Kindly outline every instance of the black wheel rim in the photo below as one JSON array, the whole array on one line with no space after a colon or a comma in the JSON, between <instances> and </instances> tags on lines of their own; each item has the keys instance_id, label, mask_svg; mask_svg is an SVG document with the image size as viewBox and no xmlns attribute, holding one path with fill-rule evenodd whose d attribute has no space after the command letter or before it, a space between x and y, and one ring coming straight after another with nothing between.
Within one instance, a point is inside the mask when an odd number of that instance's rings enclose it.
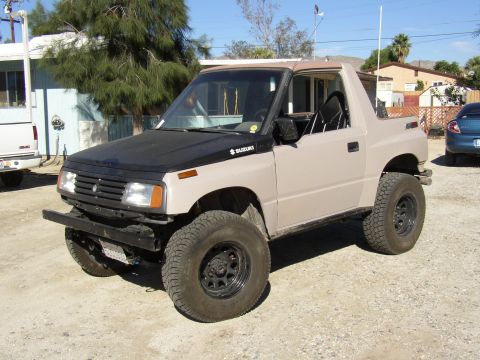
<instances>
[{"instance_id":1,"label":"black wheel rim","mask_svg":"<svg viewBox=\"0 0 480 360\"><path fill-rule=\"evenodd\" d=\"M216 298L226 298L231 297L240 291L245 285L249 277L250 271L250 262L248 256L241 245L224 242L216 245L210 249L202 260L199 271L200 281L205 292L209 295Z\"/></svg>"},{"instance_id":2,"label":"black wheel rim","mask_svg":"<svg viewBox=\"0 0 480 360\"><path fill-rule=\"evenodd\" d=\"M400 198L395 207L394 214L393 222L396 233L400 236L407 236L412 230L416 224L417 212L416 202L414 198L410 195L405 195Z\"/></svg>"}]
</instances>

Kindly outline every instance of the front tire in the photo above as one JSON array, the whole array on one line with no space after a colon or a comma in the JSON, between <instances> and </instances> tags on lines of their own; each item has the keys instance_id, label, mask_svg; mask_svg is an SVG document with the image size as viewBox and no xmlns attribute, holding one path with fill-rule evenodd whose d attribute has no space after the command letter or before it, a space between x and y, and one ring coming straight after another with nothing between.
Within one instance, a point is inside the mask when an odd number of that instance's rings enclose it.
<instances>
[{"instance_id":1,"label":"front tire","mask_svg":"<svg viewBox=\"0 0 480 360\"><path fill-rule=\"evenodd\" d=\"M120 262L106 257L102 252L99 245L80 232L68 227L65 230L65 239L68 250L73 258L81 267L83 271L90 275L97 277L107 277L123 273L129 270L129 265Z\"/></svg>"},{"instance_id":2,"label":"front tire","mask_svg":"<svg viewBox=\"0 0 480 360\"><path fill-rule=\"evenodd\" d=\"M386 173L380 180L375 203L373 210L363 221L363 226L365 237L369 245L375 250L382 253L394 255L403 253L413 248L421 232L423 226L425 214L425 198L422 186L419 181L413 176L401 173Z\"/></svg>"},{"instance_id":3,"label":"front tire","mask_svg":"<svg viewBox=\"0 0 480 360\"><path fill-rule=\"evenodd\" d=\"M215 322L240 316L250 310L257 302L266 287L270 269L270 252L265 237L254 224L238 215L223 211L209 211L199 216L191 223L177 231L171 238L166 246L164 264L162 268L163 281L168 294L179 310L194 319L204 322Z\"/></svg>"},{"instance_id":4,"label":"front tire","mask_svg":"<svg viewBox=\"0 0 480 360\"><path fill-rule=\"evenodd\" d=\"M6 187L16 187L20 185L23 180L23 171L9 171L11 172L6 172L1 174L0 176L2 180Z\"/></svg>"}]
</instances>

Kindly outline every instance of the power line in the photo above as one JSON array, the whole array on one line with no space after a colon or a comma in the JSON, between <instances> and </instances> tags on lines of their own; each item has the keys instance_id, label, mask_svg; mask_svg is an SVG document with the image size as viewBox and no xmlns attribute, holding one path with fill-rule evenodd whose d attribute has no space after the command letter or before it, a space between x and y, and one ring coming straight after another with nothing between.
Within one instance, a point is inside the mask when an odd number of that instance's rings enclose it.
<instances>
[{"instance_id":1,"label":"power line","mask_svg":"<svg viewBox=\"0 0 480 360\"><path fill-rule=\"evenodd\" d=\"M469 31L467 32L459 32L443 33L435 34L413 35L409 36L409 38L422 38L435 37L446 36L461 35L474 34L476 31ZM363 38L361 39L350 39L336 40L320 41L314 42L317 44L342 43L353 42L374 41L378 41L378 38ZM220 49L227 48L230 46L212 46L211 49ZM250 44L251 47L265 47L265 44ZM393 40L395 37L383 37L382 40ZM432 40L433 41L440 40L438 39Z\"/></svg>"},{"instance_id":2,"label":"power line","mask_svg":"<svg viewBox=\"0 0 480 360\"><path fill-rule=\"evenodd\" d=\"M469 31L471 32L460 32L448 33L434 34L418 35L414 35L408 37L410 38L417 38L434 37L452 35L459 35L472 34L476 33L473 31ZM332 40L326 41L316 42L317 44L326 43L337 43L350 42L354 42L369 41L378 40L378 38L366 38L362 39L356 39L336 40ZM382 40L392 40L395 38L393 37L382 37Z\"/></svg>"}]
</instances>

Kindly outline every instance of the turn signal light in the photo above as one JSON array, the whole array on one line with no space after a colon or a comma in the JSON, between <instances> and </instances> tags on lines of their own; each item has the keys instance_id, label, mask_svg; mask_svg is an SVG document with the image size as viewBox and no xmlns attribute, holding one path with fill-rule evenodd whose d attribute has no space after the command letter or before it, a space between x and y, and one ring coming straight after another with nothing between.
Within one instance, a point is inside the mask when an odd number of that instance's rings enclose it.
<instances>
[{"instance_id":1,"label":"turn signal light","mask_svg":"<svg viewBox=\"0 0 480 360\"><path fill-rule=\"evenodd\" d=\"M198 174L196 169L192 169L194 170L185 171L185 172L178 173L178 178L180 179L184 179L192 177L199 175Z\"/></svg>"},{"instance_id":2,"label":"turn signal light","mask_svg":"<svg viewBox=\"0 0 480 360\"><path fill-rule=\"evenodd\" d=\"M454 121L450 121L447 126L447 130L453 133L460 134L461 132L459 127L457 121L453 120Z\"/></svg>"},{"instance_id":3,"label":"turn signal light","mask_svg":"<svg viewBox=\"0 0 480 360\"><path fill-rule=\"evenodd\" d=\"M163 188L160 186L155 185L153 188L151 196L150 205L151 208L160 208L162 207L163 193Z\"/></svg>"}]
</instances>

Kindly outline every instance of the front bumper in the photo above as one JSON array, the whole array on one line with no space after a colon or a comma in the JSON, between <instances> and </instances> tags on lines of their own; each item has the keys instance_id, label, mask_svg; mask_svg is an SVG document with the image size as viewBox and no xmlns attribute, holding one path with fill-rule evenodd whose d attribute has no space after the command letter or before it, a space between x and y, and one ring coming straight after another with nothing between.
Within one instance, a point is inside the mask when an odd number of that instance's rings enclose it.
<instances>
[{"instance_id":1,"label":"front bumper","mask_svg":"<svg viewBox=\"0 0 480 360\"><path fill-rule=\"evenodd\" d=\"M8 157L2 158L0 155L0 160L4 160L2 162L3 166L0 165L0 173L3 172L13 171L26 169L30 168L34 168L39 166L41 161L41 155L30 155L28 156L22 156Z\"/></svg>"},{"instance_id":2,"label":"front bumper","mask_svg":"<svg viewBox=\"0 0 480 360\"><path fill-rule=\"evenodd\" d=\"M449 152L456 154L475 154L480 155L480 147L474 147L474 139L480 139L480 134L454 134L450 132L447 132L446 137L446 147Z\"/></svg>"},{"instance_id":3,"label":"front bumper","mask_svg":"<svg viewBox=\"0 0 480 360\"><path fill-rule=\"evenodd\" d=\"M122 228L118 228L97 222L91 220L79 214L71 213L64 214L51 210L43 210L43 218L89 234L108 239L115 242L151 251L158 251L160 248L160 240L155 238L153 231L147 232L136 229Z\"/></svg>"}]
</instances>

